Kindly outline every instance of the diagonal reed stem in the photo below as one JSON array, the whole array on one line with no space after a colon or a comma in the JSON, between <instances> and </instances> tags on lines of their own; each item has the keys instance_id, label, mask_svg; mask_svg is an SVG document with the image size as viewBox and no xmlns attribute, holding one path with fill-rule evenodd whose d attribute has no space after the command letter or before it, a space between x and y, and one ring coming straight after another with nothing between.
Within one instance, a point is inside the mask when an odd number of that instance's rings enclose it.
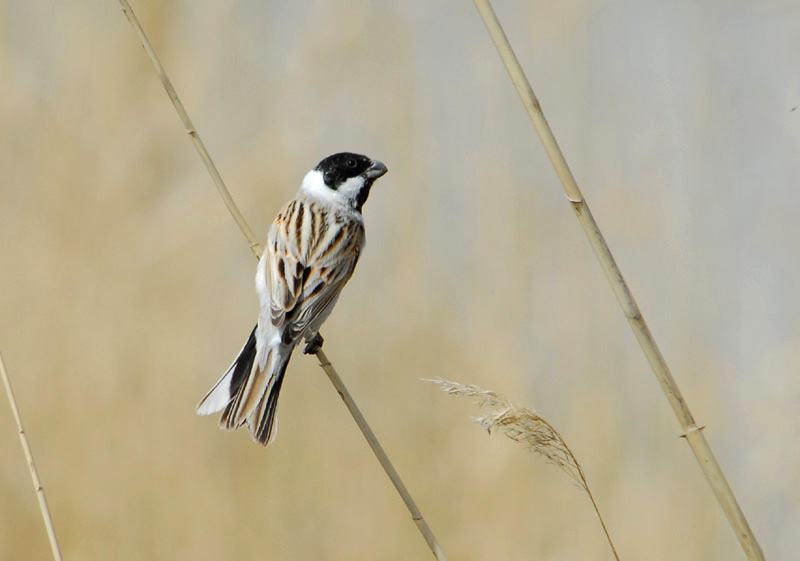
<instances>
[{"instance_id":1,"label":"diagonal reed stem","mask_svg":"<svg viewBox=\"0 0 800 561\"><path fill-rule=\"evenodd\" d=\"M161 82L180 117L197 150L213 179L219 193L237 224L249 243L250 248L258 259L261 255L262 250L255 236L232 198L185 109L167 74L127 0L118 0L123 12L133 27L140 41L152 63ZM415 523L438 561L448 561L446 556L383 449L343 382L321 348L316 354L321 366L347 407L378 460L409 510Z\"/></svg>"},{"instance_id":2,"label":"diagonal reed stem","mask_svg":"<svg viewBox=\"0 0 800 561\"><path fill-rule=\"evenodd\" d=\"M11 384L1 352L0 353L0 374L2 377L4 385L17 426L22 448L26 458L41 512L52 551L55 561L62 561L62 557L46 498L43 486L39 477L35 462L33 456L24 428L20 412L12 389Z\"/></svg>"},{"instance_id":3,"label":"diagonal reed stem","mask_svg":"<svg viewBox=\"0 0 800 561\"><path fill-rule=\"evenodd\" d=\"M337 389L338 393L358 425L379 461L405 503L419 529L438 561L448 561L445 554L402 481L379 442L364 418L352 397L344 386L335 369L323 351L319 349L316 354L321 366Z\"/></svg>"},{"instance_id":4,"label":"diagonal reed stem","mask_svg":"<svg viewBox=\"0 0 800 561\"><path fill-rule=\"evenodd\" d=\"M156 72L195 147L209 172L222 199L240 229L249 242L251 251L259 258L262 251L255 235L249 226L233 200L206 148L194 126L179 97L138 20L127 0L119 0L123 12L134 29Z\"/></svg>"},{"instance_id":5,"label":"diagonal reed stem","mask_svg":"<svg viewBox=\"0 0 800 561\"><path fill-rule=\"evenodd\" d=\"M489 0L474 0L501 58L558 175L573 209L628 320L631 327L684 431L682 436L686 439L750 561L765 560L764 554L737 501L702 431L704 427L697 425L659 348L645 321L575 180L545 117L539 102L506 36Z\"/></svg>"}]
</instances>

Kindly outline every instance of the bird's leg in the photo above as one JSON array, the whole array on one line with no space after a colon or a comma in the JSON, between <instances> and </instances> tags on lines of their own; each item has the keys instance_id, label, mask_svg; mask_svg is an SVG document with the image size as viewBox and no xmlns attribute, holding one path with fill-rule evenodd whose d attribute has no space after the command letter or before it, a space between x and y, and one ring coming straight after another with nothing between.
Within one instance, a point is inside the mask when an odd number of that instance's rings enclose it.
<instances>
[{"instance_id":1,"label":"bird's leg","mask_svg":"<svg viewBox=\"0 0 800 561\"><path fill-rule=\"evenodd\" d=\"M321 348L324 342L324 340L318 332L314 337L308 340L306 345L303 351L304 354L316 354Z\"/></svg>"}]
</instances>

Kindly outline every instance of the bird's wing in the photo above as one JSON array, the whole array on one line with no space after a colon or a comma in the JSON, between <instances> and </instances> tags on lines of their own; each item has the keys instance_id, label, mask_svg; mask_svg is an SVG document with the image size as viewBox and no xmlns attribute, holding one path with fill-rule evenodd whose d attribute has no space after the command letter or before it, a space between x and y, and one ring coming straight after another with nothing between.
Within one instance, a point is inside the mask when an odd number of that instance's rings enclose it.
<instances>
[{"instance_id":1,"label":"bird's wing","mask_svg":"<svg viewBox=\"0 0 800 561\"><path fill-rule=\"evenodd\" d=\"M289 203L279 214L272 229L268 240L266 269L270 298L270 314L272 323L276 328L286 324L282 339L286 345L300 337L309 325L332 304L354 271L364 240L364 230L361 222L340 215L315 203L295 200Z\"/></svg>"}]
</instances>

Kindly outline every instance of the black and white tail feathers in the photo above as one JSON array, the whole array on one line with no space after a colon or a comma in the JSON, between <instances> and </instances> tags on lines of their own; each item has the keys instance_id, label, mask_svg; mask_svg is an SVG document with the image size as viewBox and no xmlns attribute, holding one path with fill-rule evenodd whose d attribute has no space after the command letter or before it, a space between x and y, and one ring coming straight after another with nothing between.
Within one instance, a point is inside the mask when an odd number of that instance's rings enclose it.
<instances>
[{"instance_id":1,"label":"black and white tail feathers","mask_svg":"<svg viewBox=\"0 0 800 561\"><path fill-rule=\"evenodd\" d=\"M228 405L238 391L247 375L252 369L256 353L256 326L251 333L244 346L233 363L221 378L204 397L196 408L196 412L201 415L208 415L218 412Z\"/></svg>"},{"instance_id":2,"label":"black and white tail feathers","mask_svg":"<svg viewBox=\"0 0 800 561\"><path fill-rule=\"evenodd\" d=\"M281 345L264 350L267 355L264 360L257 360L256 325L236 359L223 376L201 401L196 410L199 415L208 415L224 410L219 421L220 427L226 430L234 430L246 423L253 440L263 445L269 444L277 435L277 403L283 380L294 345Z\"/></svg>"}]
</instances>

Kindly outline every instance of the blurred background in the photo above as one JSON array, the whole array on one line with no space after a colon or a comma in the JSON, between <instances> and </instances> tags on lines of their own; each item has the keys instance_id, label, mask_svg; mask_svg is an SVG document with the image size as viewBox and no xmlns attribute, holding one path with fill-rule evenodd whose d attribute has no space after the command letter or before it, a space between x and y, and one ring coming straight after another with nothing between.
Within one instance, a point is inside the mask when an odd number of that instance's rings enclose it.
<instances>
[{"instance_id":1,"label":"blurred background","mask_svg":"<svg viewBox=\"0 0 800 561\"><path fill-rule=\"evenodd\" d=\"M382 160L390 167L365 206L368 248L324 331L327 351L452 560L612 558L588 501L566 476L501 436L488 436L470 420L479 410L419 379L438 376L491 388L535 409L559 429L583 466L622 559L744 559L576 221L472 2L286 2L193 0L133 5L238 204L260 239L308 170L329 153L351 149ZM10 372L66 559L354 559L431 559L425 543L315 358L296 354L283 387L278 438L267 450L194 414L194 406L232 361L256 320L255 260L223 204L117 2L0 0L0 346ZM497 1L495 6L568 160L660 346L770 560L794 558L800 524L800 288L800 6L795 2ZM0 559L47 559L50 551L6 397L0 399Z\"/></svg>"}]
</instances>

